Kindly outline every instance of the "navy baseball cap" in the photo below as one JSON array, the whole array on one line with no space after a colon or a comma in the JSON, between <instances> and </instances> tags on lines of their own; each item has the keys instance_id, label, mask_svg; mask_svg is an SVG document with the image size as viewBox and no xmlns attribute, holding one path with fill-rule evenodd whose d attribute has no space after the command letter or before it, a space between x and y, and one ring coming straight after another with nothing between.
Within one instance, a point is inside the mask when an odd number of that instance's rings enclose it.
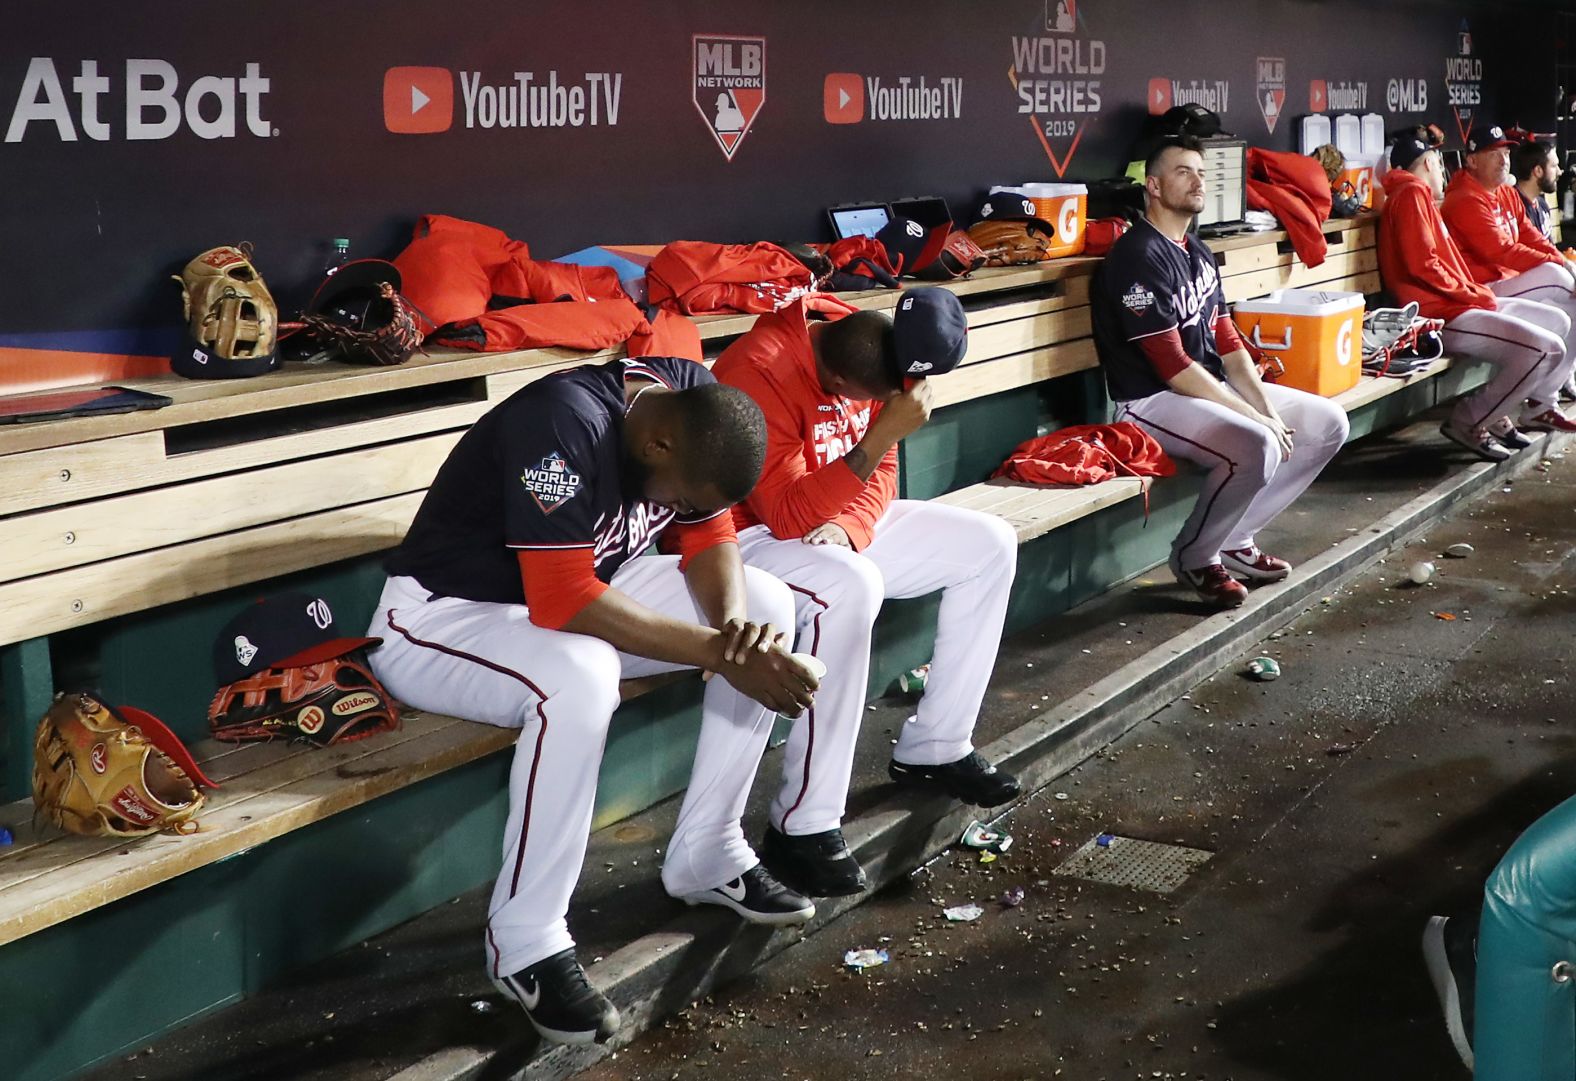
<instances>
[{"instance_id":1,"label":"navy baseball cap","mask_svg":"<svg viewBox=\"0 0 1576 1081\"><path fill-rule=\"evenodd\" d=\"M1054 234L1054 227L1038 215L1035 202L1019 193L1009 192L997 192L988 196L982 204L977 217L977 221L1024 221L1037 223Z\"/></svg>"},{"instance_id":2,"label":"navy baseball cap","mask_svg":"<svg viewBox=\"0 0 1576 1081\"><path fill-rule=\"evenodd\" d=\"M894 217L876 233L874 239L884 247L896 274L900 276L914 273L932 263L939 255L945 243L947 230L942 229L938 238L937 229L930 229L911 219Z\"/></svg>"},{"instance_id":3,"label":"navy baseball cap","mask_svg":"<svg viewBox=\"0 0 1576 1081\"><path fill-rule=\"evenodd\" d=\"M1515 145L1514 141L1506 137L1502 128L1496 125L1480 125L1469 129L1466 141L1466 152L1470 154L1480 151L1507 148Z\"/></svg>"},{"instance_id":4,"label":"navy baseball cap","mask_svg":"<svg viewBox=\"0 0 1576 1081\"><path fill-rule=\"evenodd\" d=\"M1399 137L1391 148L1390 157L1391 168L1406 169L1424 154L1433 148L1428 145L1414 134L1406 134Z\"/></svg>"},{"instance_id":5,"label":"navy baseball cap","mask_svg":"<svg viewBox=\"0 0 1576 1081\"><path fill-rule=\"evenodd\" d=\"M919 287L907 290L901 295L893 315L893 352L899 375L907 379L918 379L943 374L955 368L964 357L967 347L967 317L958 298L951 290L935 287Z\"/></svg>"},{"instance_id":6,"label":"navy baseball cap","mask_svg":"<svg viewBox=\"0 0 1576 1081\"><path fill-rule=\"evenodd\" d=\"M304 593L283 593L261 599L245 607L220 630L214 642L212 660L216 686L225 686L267 669L301 667L341 656L357 648L379 644L380 638L339 636L327 600Z\"/></svg>"}]
</instances>

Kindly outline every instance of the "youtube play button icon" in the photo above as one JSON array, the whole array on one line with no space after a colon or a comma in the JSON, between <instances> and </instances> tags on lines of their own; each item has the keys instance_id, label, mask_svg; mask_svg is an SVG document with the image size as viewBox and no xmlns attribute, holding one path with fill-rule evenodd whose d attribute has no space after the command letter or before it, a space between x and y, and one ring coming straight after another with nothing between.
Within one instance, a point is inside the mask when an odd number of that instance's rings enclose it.
<instances>
[{"instance_id":1,"label":"youtube play button icon","mask_svg":"<svg viewBox=\"0 0 1576 1081\"><path fill-rule=\"evenodd\" d=\"M1310 85L1309 107L1310 112L1319 113L1324 111L1327 106L1327 84L1325 80L1311 80Z\"/></svg>"},{"instance_id":2,"label":"youtube play button icon","mask_svg":"<svg viewBox=\"0 0 1576 1081\"><path fill-rule=\"evenodd\" d=\"M389 132L404 134L424 134L445 131L452 127L454 98L452 73L447 69L438 67L403 66L389 68L384 75L383 103L385 126Z\"/></svg>"},{"instance_id":3,"label":"youtube play button icon","mask_svg":"<svg viewBox=\"0 0 1576 1081\"><path fill-rule=\"evenodd\" d=\"M825 78L823 88L823 110L825 122L832 124L851 124L861 122L865 113L865 90L863 78L855 73L830 73Z\"/></svg>"},{"instance_id":4,"label":"youtube play button icon","mask_svg":"<svg viewBox=\"0 0 1576 1081\"><path fill-rule=\"evenodd\" d=\"M1166 113L1172 106L1172 84L1170 79L1156 77L1149 80L1147 96L1148 114L1155 116L1160 116Z\"/></svg>"}]
</instances>

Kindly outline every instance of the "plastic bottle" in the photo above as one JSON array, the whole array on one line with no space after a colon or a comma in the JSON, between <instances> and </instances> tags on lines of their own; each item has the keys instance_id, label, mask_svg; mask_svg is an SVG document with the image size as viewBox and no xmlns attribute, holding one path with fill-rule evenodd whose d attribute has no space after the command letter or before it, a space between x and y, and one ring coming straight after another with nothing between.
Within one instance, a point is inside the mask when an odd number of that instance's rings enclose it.
<instances>
[{"instance_id":1,"label":"plastic bottle","mask_svg":"<svg viewBox=\"0 0 1576 1081\"><path fill-rule=\"evenodd\" d=\"M325 277L333 275L342 266L349 261L349 239L341 237L332 239L332 251L324 272Z\"/></svg>"}]
</instances>

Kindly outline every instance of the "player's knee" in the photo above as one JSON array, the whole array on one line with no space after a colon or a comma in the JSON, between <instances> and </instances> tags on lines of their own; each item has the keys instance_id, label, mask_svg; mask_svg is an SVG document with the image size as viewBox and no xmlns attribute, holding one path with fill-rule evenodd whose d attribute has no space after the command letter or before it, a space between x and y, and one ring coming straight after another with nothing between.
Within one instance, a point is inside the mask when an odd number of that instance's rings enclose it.
<instances>
[{"instance_id":1,"label":"player's knee","mask_svg":"<svg viewBox=\"0 0 1576 1081\"><path fill-rule=\"evenodd\" d=\"M759 624L769 623L782 630L790 629L796 625L795 603L791 590L778 578L766 571L753 567L744 567L747 614L750 620Z\"/></svg>"},{"instance_id":2,"label":"player's knee","mask_svg":"<svg viewBox=\"0 0 1576 1081\"><path fill-rule=\"evenodd\" d=\"M981 555L987 557L992 564L999 563L1009 569L1015 567L1018 547L1016 532L1005 520L996 515L982 513L977 515L978 544Z\"/></svg>"},{"instance_id":3,"label":"player's knee","mask_svg":"<svg viewBox=\"0 0 1576 1081\"><path fill-rule=\"evenodd\" d=\"M572 697L585 704L577 723L604 723L618 704L622 662L615 647L601 639L583 635L573 635L558 661L553 666L558 698Z\"/></svg>"}]
</instances>

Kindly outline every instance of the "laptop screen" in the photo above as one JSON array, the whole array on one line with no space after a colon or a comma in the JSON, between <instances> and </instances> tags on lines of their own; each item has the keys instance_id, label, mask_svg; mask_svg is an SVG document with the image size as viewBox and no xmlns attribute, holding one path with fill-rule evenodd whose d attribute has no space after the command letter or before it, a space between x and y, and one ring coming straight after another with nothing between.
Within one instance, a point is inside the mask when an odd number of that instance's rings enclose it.
<instances>
[{"instance_id":1,"label":"laptop screen","mask_svg":"<svg viewBox=\"0 0 1576 1081\"><path fill-rule=\"evenodd\" d=\"M889 211L884 204L868 204L864 205L832 208L829 212L834 233L839 240L854 236L873 237L890 219Z\"/></svg>"}]
</instances>

